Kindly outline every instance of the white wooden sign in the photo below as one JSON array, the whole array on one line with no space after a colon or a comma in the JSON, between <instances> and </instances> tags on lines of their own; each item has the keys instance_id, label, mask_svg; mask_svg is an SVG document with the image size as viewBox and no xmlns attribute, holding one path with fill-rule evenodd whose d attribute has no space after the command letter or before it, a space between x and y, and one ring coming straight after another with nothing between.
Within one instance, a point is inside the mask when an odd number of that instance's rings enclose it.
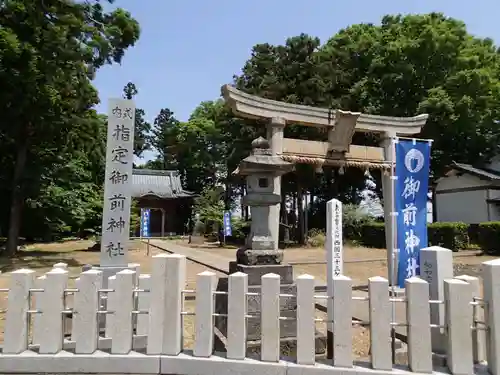
<instances>
[{"instance_id":1,"label":"white wooden sign","mask_svg":"<svg viewBox=\"0 0 500 375\"><path fill-rule=\"evenodd\" d=\"M333 344L335 312L336 303L334 303L334 277L343 275L343 263L342 224L342 204L339 200L333 199L327 202L327 211L326 237L327 275L327 314L329 323L327 325L327 337L328 353L334 354ZM340 297L337 293L336 298Z\"/></svg>"},{"instance_id":2,"label":"white wooden sign","mask_svg":"<svg viewBox=\"0 0 500 375\"><path fill-rule=\"evenodd\" d=\"M342 229L342 204L339 200L333 199L327 202L327 218L326 241L327 265L327 271L328 281L330 281L333 276L338 276L343 275L343 252Z\"/></svg>"},{"instance_id":3,"label":"white wooden sign","mask_svg":"<svg viewBox=\"0 0 500 375\"><path fill-rule=\"evenodd\" d=\"M109 99L105 181L104 188L104 199L102 225L100 266L127 266L127 256L130 226L131 191L132 177L135 112L135 105L133 101L121 99Z\"/></svg>"}]
</instances>

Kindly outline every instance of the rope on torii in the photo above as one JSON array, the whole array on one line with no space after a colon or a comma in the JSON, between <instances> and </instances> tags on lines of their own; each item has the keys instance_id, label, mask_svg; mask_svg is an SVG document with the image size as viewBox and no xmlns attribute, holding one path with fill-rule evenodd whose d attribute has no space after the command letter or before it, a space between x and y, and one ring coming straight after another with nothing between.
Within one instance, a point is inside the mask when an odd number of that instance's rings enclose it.
<instances>
[{"instance_id":1,"label":"rope on torii","mask_svg":"<svg viewBox=\"0 0 500 375\"><path fill-rule=\"evenodd\" d=\"M362 161L350 160L337 160L325 158L309 157L289 155L281 155L281 158L286 161L299 164L322 165L338 167L343 167L347 168L352 167L361 169L376 170L388 170L392 167L390 163L382 163Z\"/></svg>"}]
</instances>

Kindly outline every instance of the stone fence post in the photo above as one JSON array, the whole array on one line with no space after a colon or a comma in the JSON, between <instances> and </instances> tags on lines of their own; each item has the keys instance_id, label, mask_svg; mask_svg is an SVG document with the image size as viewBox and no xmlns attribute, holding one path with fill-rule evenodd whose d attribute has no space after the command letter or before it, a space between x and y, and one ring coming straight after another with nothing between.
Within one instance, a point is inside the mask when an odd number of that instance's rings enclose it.
<instances>
[{"instance_id":1,"label":"stone fence post","mask_svg":"<svg viewBox=\"0 0 500 375\"><path fill-rule=\"evenodd\" d=\"M493 375L500 375L500 289L500 259L497 259L482 263L483 291L485 306L485 312L486 322L488 329L486 345L486 353L489 371Z\"/></svg>"},{"instance_id":2,"label":"stone fence post","mask_svg":"<svg viewBox=\"0 0 500 375\"><path fill-rule=\"evenodd\" d=\"M444 280L453 278L453 258L451 250L437 246L433 246L420 249L420 277L429 283L429 299L436 301L444 301ZM447 342L444 328L434 327L431 329L432 351L439 354L446 354L447 350ZM445 306L441 303L433 303L430 307L430 314L431 324L439 326L443 326L445 322L444 313Z\"/></svg>"},{"instance_id":3,"label":"stone fence post","mask_svg":"<svg viewBox=\"0 0 500 375\"><path fill-rule=\"evenodd\" d=\"M453 375L469 375L474 373L473 367L471 323L472 322L471 285L461 280L455 279L448 279L444 281L445 307L445 318L447 345L447 366Z\"/></svg>"}]
</instances>

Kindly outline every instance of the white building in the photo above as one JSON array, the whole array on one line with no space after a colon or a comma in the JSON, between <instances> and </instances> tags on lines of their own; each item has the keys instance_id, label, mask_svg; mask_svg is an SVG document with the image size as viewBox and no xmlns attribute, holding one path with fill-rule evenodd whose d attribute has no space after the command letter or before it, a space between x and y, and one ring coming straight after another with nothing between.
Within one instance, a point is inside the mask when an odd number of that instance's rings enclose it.
<instances>
[{"instance_id":1,"label":"white building","mask_svg":"<svg viewBox=\"0 0 500 375\"><path fill-rule=\"evenodd\" d=\"M469 224L474 224L491 221L500 221L500 157L495 157L491 163L482 168L473 167L472 165L457 163L452 164L445 176L437 180L435 190L435 205L437 222L463 222Z\"/></svg>"}]
</instances>

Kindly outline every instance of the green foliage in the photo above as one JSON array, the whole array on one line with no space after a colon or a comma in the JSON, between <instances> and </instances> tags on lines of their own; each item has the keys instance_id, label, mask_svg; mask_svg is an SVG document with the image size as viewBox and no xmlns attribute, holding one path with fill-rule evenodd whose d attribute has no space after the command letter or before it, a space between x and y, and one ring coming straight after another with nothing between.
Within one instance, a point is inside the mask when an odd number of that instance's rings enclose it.
<instances>
[{"instance_id":1,"label":"green foliage","mask_svg":"<svg viewBox=\"0 0 500 375\"><path fill-rule=\"evenodd\" d=\"M103 141L102 121L91 108L98 103L98 95L91 82L97 69L107 64L121 61L126 49L134 44L140 32L138 23L125 10L118 8L107 13L99 0L79 1L32 1L11 0L2 2L0 14L0 109L2 116L0 127L3 169L0 174L2 203L5 207L2 213L2 227L9 227L6 253L12 254L16 251L19 234L29 237L41 236L48 238L68 232L84 229L93 218L102 181ZM35 226L27 224L36 218L40 219Z\"/></svg>"},{"instance_id":2,"label":"green foliage","mask_svg":"<svg viewBox=\"0 0 500 375\"><path fill-rule=\"evenodd\" d=\"M134 153L137 157L141 157L144 151L148 150L150 147L148 140L148 136L151 130L151 125L144 119L145 115L145 110L136 107L135 113L134 134ZM137 88L134 83L128 82L125 86L123 90L124 98L130 100L134 98L139 92Z\"/></svg>"},{"instance_id":3,"label":"green foliage","mask_svg":"<svg viewBox=\"0 0 500 375\"><path fill-rule=\"evenodd\" d=\"M136 201L132 200L131 208L130 213L130 231L131 235L135 235L134 234L139 232L140 230L141 210Z\"/></svg>"},{"instance_id":4,"label":"green foliage","mask_svg":"<svg viewBox=\"0 0 500 375\"><path fill-rule=\"evenodd\" d=\"M467 224L459 222L437 222L428 224L428 240L430 246L440 246L456 251L467 249L469 245L468 226Z\"/></svg>"},{"instance_id":5,"label":"green foliage","mask_svg":"<svg viewBox=\"0 0 500 375\"><path fill-rule=\"evenodd\" d=\"M197 236L201 236L205 234L205 225L199 218L195 218L195 222L194 222L192 234Z\"/></svg>"},{"instance_id":6,"label":"green foliage","mask_svg":"<svg viewBox=\"0 0 500 375\"><path fill-rule=\"evenodd\" d=\"M197 230L201 234L211 235L218 237L219 231L223 224L223 217L225 209L225 205L223 199L223 191L219 188L205 188L201 195L195 199L193 211L194 216L198 215L200 222L203 223L203 227ZM232 237L227 239L228 242L243 243L249 231L250 223L240 218L231 216ZM196 219L194 219L196 226Z\"/></svg>"},{"instance_id":7,"label":"green foliage","mask_svg":"<svg viewBox=\"0 0 500 375\"><path fill-rule=\"evenodd\" d=\"M151 147L157 152L158 158L149 165L159 168L178 170L182 177L183 186L190 191L200 193L207 188L213 188L219 183L224 183L227 188L227 194L230 195L229 182L232 178L231 173L236 168L238 163L246 156L245 152L250 148L251 138L249 142L241 125L242 121L234 118L221 99L217 101L203 102L196 108L187 122L180 122L174 116L173 112L166 108L162 109L155 120L150 139Z\"/></svg>"},{"instance_id":8,"label":"green foliage","mask_svg":"<svg viewBox=\"0 0 500 375\"><path fill-rule=\"evenodd\" d=\"M421 15L399 15L383 17L381 24L356 24L339 31L322 46L316 37L303 34L287 39L283 45L259 44L253 47L251 56L235 80L236 86L246 92L285 102L356 111L387 116L413 116L425 112L431 115L420 137L433 138L431 174L438 177L453 160L473 164L486 161L498 151L499 137L500 83L499 54L490 39L480 39L469 35L463 22L435 13ZM346 202L357 203L359 191L364 188L364 175L354 168L348 169L340 176L334 168L324 168L324 174L313 179L298 173L284 177L283 194L289 194L296 191L298 185L326 201L334 197ZM316 128L292 125L285 128L285 136L303 139L327 140ZM378 143L378 137L355 133L354 144L374 145ZM376 193L381 194L379 182Z\"/></svg>"},{"instance_id":9,"label":"green foliage","mask_svg":"<svg viewBox=\"0 0 500 375\"><path fill-rule=\"evenodd\" d=\"M2 3L0 15L0 108L3 117L0 126L0 226L2 234L9 237L8 252L13 253L19 234L29 238L58 238L72 234L100 230L107 118L90 109L98 103L98 95L91 81L101 66L122 60L125 50L134 45L140 34L139 26L129 13L120 8L107 12L101 1L35 1L9 0ZM432 174L437 177L451 161L474 164L486 161L500 150L500 55L492 41L471 36L462 22L436 13L421 15L385 16L380 25L366 24L352 25L338 32L322 45L317 37L302 34L287 39L283 45L258 44L234 81L236 87L252 94L285 102L389 116L411 116L426 112L430 117L420 137L435 139L432 150ZM252 140L266 132L263 122L238 119L220 99L200 103L186 122L178 121L167 107L162 109L151 127L142 108L136 110L135 154L139 156L150 147L158 157L145 165L150 168L179 170L184 188L202 195L196 199L194 212L199 214L207 233L217 232L222 224L223 211L231 209L236 197L245 195L244 180L232 173L249 151ZM308 208L309 227L320 229L309 233L309 244L322 246L326 218L325 203L334 197L344 202L344 237L367 246L385 247L384 227L356 208L365 185L364 171L351 168L342 173L336 168L324 167L322 175L309 166L299 165L294 172L282 177L282 197L293 210L286 225L295 228L302 227L294 212L305 193L314 197ZM429 243L458 250L468 246L465 223L437 223L429 225ZM316 128L287 124L285 137L325 141L328 135ZM487 249L496 249L497 233L495 224L480 224L479 242ZM232 217L234 239L244 239L249 223ZM356 133L353 140L355 144L374 145L379 143L377 136ZM131 81L124 87L124 98L134 98L139 89ZM139 213L134 206L130 229L136 228ZM380 176L375 174L376 192L380 195Z\"/></svg>"},{"instance_id":10,"label":"green foliage","mask_svg":"<svg viewBox=\"0 0 500 375\"><path fill-rule=\"evenodd\" d=\"M149 163L148 167L151 167L159 169L174 169L179 170L178 158L179 160L181 158L179 154L180 150L180 146L177 140L179 129L179 121L174 117L174 113L167 108L163 108L155 119L149 138L149 142L157 154L157 159Z\"/></svg>"},{"instance_id":11,"label":"green foliage","mask_svg":"<svg viewBox=\"0 0 500 375\"><path fill-rule=\"evenodd\" d=\"M304 34L288 38L281 46L264 43L253 46L251 55L234 81L236 87L248 93L285 102L389 116L412 116L426 112L430 117L420 136L434 139L432 151L432 175L437 177L452 160L475 164L486 161L499 150L500 56L491 40L476 38L468 34L463 22L435 13L420 15L396 15L383 17L381 24L356 24L341 30L322 45L317 37ZM168 110L156 122L152 143L160 158L150 165L180 169L186 189L198 192L222 182L226 186L225 206L235 197L245 193L241 177L230 175L240 160L248 154L251 141L259 135L265 135L265 124L259 121L238 119L219 101L202 102L186 123L176 121ZM325 228L325 202L334 197L345 203L357 204L361 201L360 191L365 188L365 172L351 167L342 174L336 168L324 167L321 175L309 167L298 165L295 172L282 177L282 193L285 200L298 202L307 192L316 198L309 208L309 226L315 228ZM284 136L293 138L326 141L327 135L316 128L287 124ZM352 143L364 145L378 145L378 136L356 133ZM363 219L345 228L346 236L359 238ZM287 223L296 228L305 227L299 222L304 219L299 216ZM378 185L374 192L381 196L380 174L373 174Z\"/></svg>"},{"instance_id":12,"label":"green foliage","mask_svg":"<svg viewBox=\"0 0 500 375\"><path fill-rule=\"evenodd\" d=\"M500 222L488 222L479 224L478 232L478 239L479 245L484 252L489 254L500 255Z\"/></svg>"},{"instance_id":13,"label":"green foliage","mask_svg":"<svg viewBox=\"0 0 500 375\"><path fill-rule=\"evenodd\" d=\"M318 247L324 247L326 242L326 236L324 231L314 228L315 229L311 229L308 233L306 242L307 246L315 248Z\"/></svg>"},{"instance_id":14,"label":"green foliage","mask_svg":"<svg viewBox=\"0 0 500 375\"><path fill-rule=\"evenodd\" d=\"M83 234L96 220L96 213L102 209L102 197L96 189L85 158L78 159L74 157L67 160L61 159L58 164L53 164L50 170L45 171L43 177L43 183L40 187L39 194L35 197L27 199L25 209L25 219L23 223L23 232L37 239L56 239L73 234ZM100 220L101 211L98 215Z\"/></svg>"},{"instance_id":15,"label":"green foliage","mask_svg":"<svg viewBox=\"0 0 500 375\"><path fill-rule=\"evenodd\" d=\"M359 241L363 236L362 230L365 225L373 222L374 221L373 217L361 210L359 206L351 204L344 204L342 208L343 232L343 237L355 242Z\"/></svg>"},{"instance_id":16,"label":"green foliage","mask_svg":"<svg viewBox=\"0 0 500 375\"><path fill-rule=\"evenodd\" d=\"M225 207L224 203L221 197L222 195L220 189L212 189L206 188L195 200L193 211L193 215L198 215L200 221L204 223L205 227L204 234L210 234L217 233L223 224L223 215Z\"/></svg>"},{"instance_id":17,"label":"green foliage","mask_svg":"<svg viewBox=\"0 0 500 375\"><path fill-rule=\"evenodd\" d=\"M355 239L364 246L368 247L377 248L386 248L385 231L384 223L376 222L367 223L362 226L361 231L361 239Z\"/></svg>"},{"instance_id":18,"label":"green foliage","mask_svg":"<svg viewBox=\"0 0 500 375\"><path fill-rule=\"evenodd\" d=\"M431 166L433 175L439 176L447 165L454 161L473 164L487 160L498 151L499 137L500 83L499 54L491 39L479 39L468 34L464 23L439 13L420 15L404 15L384 16L381 25L365 24L353 25L339 32L318 51L318 64L333 84L326 85L328 95L337 99L337 105L341 108L375 114L394 116L411 116L425 112L430 115L421 137L434 139Z\"/></svg>"},{"instance_id":19,"label":"green foliage","mask_svg":"<svg viewBox=\"0 0 500 375\"><path fill-rule=\"evenodd\" d=\"M469 245L468 230L468 225L463 223L439 223L428 223L428 242L429 246L441 246L456 251L467 249ZM347 238L356 240L364 246L376 248L386 248L385 233L385 224L381 222L372 222L363 224L361 230L361 237Z\"/></svg>"},{"instance_id":20,"label":"green foliage","mask_svg":"<svg viewBox=\"0 0 500 375\"><path fill-rule=\"evenodd\" d=\"M250 222L243 219L239 217L233 217L232 215L231 219L232 231L232 235L230 239L228 239L232 242L243 244L249 232L250 228Z\"/></svg>"}]
</instances>

